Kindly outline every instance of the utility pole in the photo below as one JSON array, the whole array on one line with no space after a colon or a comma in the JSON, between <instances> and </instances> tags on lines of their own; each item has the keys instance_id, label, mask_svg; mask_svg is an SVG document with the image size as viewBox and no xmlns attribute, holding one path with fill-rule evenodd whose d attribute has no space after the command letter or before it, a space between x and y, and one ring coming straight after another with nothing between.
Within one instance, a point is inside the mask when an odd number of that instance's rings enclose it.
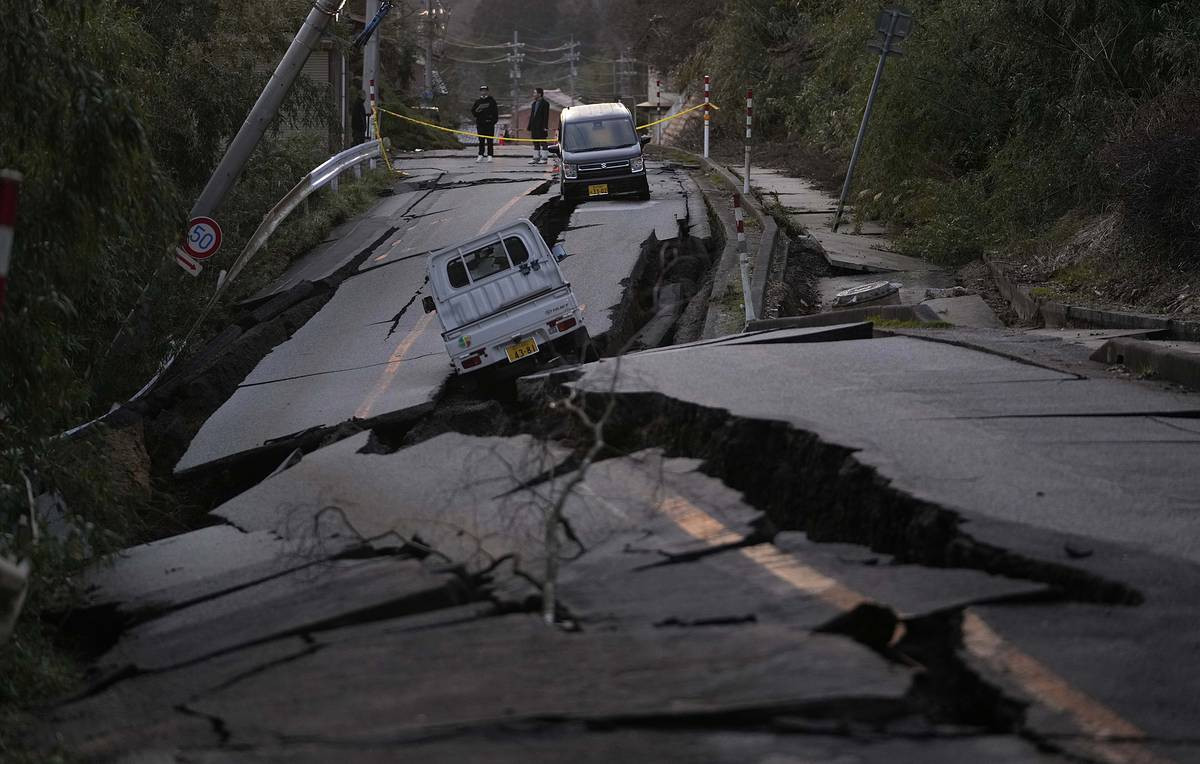
<instances>
[{"instance_id":1,"label":"utility pole","mask_svg":"<svg viewBox=\"0 0 1200 764\"><path fill-rule=\"evenodd\" d=\"M626 78L627 74L626 61L626 51L622 49L617 65L618 69L618 86L617 101L623 104L623 100L627 91L627 85Z\"/></svg>"},{"instance_id":2,"label":"utility pole","mask_svg":"<svg viewBox=\"0 0 1200 764\"><path fill-rule=\"evenodd\" d=\"M238 132L230 142L224 156L194 204L189 217L212 216L230 191L290 89L308 57L337 12L339 4L336 0L315 0L303 24Z\"/></svg>"},{"instance_id":3,"label":"utility pole","mask_svg":"<svg viewBox=\"0 0 1200 764\"><path fill-rule=\"evenodd\" d=\"M569 87L571 99L571 106L575 106L576 91L577 63L580 57L577 51L578 42L576 43L572 34L569 44L568 60L570 64L569 77Z\"/></svg>"},{"instance_id":4,"label":"utility pole","mask_svg":"<svg viewBox=\"0 0 1200 764\"><path fill-rule=\"evenodd\" d=\"M513 137L517 136L517 117L519 93L521 74L520 63L525 56L520 52L523 45L519 41L518 32L514 29L511 50L507 57L510 64L510 75L512 106L509 128Z\"/></svg>"},{"instance_id":5,"label":"utility pole","mask_svg":"<svg viewBox=\"0 0 1200 764\"><path fill-rule=\"evenodd\" d=\"M423 101L427 107L432 106L433 98L433 57L435 34L434 7L436 0L422 0L425 6L426 22L425 61L424 84Z\"/></svg>"},{"instance_id":6,"label":"utility pole","mask_svg":"<svg viewBox=\"0 0 1200 764\"><path fill-rule=\"evenodd\" d=\"M883 37L882 41L870 44L867 48L878 52L880 56L845 178L832 230L836 233L851 186L853 173L861 150L873 105L888 55L902 55L902 51L892 46L908 36L912 28L912 15L899 8L891 7L882 11L876 20L876 32Z\"/></svg>"}]
</instances>

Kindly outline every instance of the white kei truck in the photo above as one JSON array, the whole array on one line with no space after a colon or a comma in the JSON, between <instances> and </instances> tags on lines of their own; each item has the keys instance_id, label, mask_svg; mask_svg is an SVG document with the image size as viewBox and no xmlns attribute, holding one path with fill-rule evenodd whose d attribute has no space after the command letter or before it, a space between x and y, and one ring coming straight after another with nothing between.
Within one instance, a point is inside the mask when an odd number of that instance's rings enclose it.
<instances>
[{"instance_id":1,"label":"white kei truck","mask_svg":"<svg viewBox=\"0 0 1200 764\"><path fill-rule=\"evenodd\" d=\"M550 249L534 224L525 218L461 244L434 251L427 259L429 294L421 302L426 313L435 312L443 329L442 338L453 365L458 373L498 372L501 368L538 366L562 358L583 359L588 347L588 334L583 324L581 308L558 263L567 254L560 244Z\"/></svg>"}]
</instances>

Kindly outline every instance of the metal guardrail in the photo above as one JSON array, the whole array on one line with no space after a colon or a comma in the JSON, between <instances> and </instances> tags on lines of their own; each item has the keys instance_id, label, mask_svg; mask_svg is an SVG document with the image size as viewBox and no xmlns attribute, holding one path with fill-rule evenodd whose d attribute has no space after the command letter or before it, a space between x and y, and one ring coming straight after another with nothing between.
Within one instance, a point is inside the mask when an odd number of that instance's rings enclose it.
<instances>
[{"instance_id":1,"label":"metal guardrail","mask_svg":"<svg viewBox=\"0 0 1200 764\"><path fill-rule=\"evenodd\" d=\"M129 401L135 401L151 390L165 376L227 287L248 263L291 212L313 193L328 184L336 192L340 175L382 154L381 140L375 139L350 148L330 158L311 171L298 183L268 212L229 270L219 282L212 296L193 322L182 341L173 346L168 355L161 361L159 370ZM109 413L64 431L57 437L72 437L109 417ZM0 590L0 602L5 594ZM4 629L0 618L0 633Z\"/></svg>"},{"instance_id":2,"label":"metal guardrail","mask_svg":"<svg viewBox=\"0 0 1200 764\"><path fill-rule=\"evenodd\" d=\"M381 151L381 140L375 139L352 147L332 157L314 169L298 183L264 216L263 220L219 284L214 299L231 283L257 253L287 216L313 193L328 184L336 193L338 179L342 173L355 168L379 155Z\"/></svg>"}]
</instances>

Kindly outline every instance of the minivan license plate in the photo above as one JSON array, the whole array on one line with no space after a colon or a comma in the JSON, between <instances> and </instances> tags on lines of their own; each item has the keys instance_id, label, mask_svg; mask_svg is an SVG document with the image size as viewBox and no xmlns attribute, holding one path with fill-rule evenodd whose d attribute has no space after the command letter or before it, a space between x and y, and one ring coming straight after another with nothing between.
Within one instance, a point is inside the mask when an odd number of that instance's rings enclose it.
<instances>
[{"instance_id":1,"label":"minivan license plate","mask_svg":"<svg viewBox=\"0 0 1200 764\"><path fill-rule=\"evenodd\" d=\"M608 194L608 184L596 184L588 186L588 192L589 196L595 196Z\"/></svg>"},{"instance_id":2,"label":"minivan license plate","mask_svg":"<svg viewBox=\"0 0 1200 764\"><path fill-rule=\"evenodd\" d=\"M539 349L536 339L530 337L530 339L507 346L506 351L509 361L514 362L520 359L537 353Z\"/></svg>"}]
</instances>

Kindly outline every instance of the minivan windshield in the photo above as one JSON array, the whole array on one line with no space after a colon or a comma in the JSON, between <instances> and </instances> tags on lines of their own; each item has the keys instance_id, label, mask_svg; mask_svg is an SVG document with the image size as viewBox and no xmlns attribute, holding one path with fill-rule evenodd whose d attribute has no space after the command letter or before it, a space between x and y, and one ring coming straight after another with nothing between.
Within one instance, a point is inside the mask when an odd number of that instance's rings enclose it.
<instances>
[{"instance_id":1,"label":"minivan windshield","mask_svg":"<svg viewBox=\"0 0 1200 764\"><path fill-rule=\"evenodd\" d=\"M631 120L627 117L618 116L606 118L574 121L566 123L563 133L562 143L565 150L571 152L586 152L625 147L637 144L638 140Z\"/></svg>"}]
</instances>

